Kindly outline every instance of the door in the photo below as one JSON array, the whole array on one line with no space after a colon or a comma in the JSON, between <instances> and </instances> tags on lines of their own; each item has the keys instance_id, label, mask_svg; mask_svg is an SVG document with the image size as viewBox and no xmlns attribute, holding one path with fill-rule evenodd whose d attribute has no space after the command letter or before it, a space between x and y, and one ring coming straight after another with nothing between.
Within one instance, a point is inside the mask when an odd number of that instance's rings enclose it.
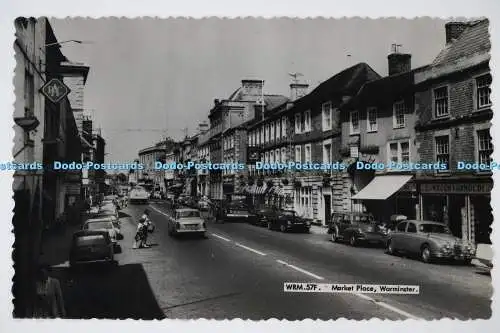
<instances>
[{"instance_id":1,"label":"door","mask_svg":"<svg viewBox=\"0 0 500 333\"><path fill-rule=\"evenodd\" d=\"M412 222L408 222L407 230L405 235L404 237L404 241L406 245L406 250L411 252L414 253L418 253L420 250L420 240L418 236L416 224Z\"/></svg>"},{"instance_id":2,"label":"door","mask_svg":"<svg viewBox=\"0 0 500 333\"><path fill-rule=\"evenodd\" d=\"M324 195L324 213L325 223L323 224L327 225L330 223L331 219L331 196L329 195Z\"/></svg>"},{"instance_id":3,"label":"door","mask_svg":"<svg viewBox=\"0 0 500 333\"><path fill-rule=\"evenodd\" d=\"M406 230L407 222L400 222L396 227L394 231L391 234L391 240L393 248L396 249L400 250L404 249L403 247L404 237Z\"/></svg>"}]
</instances>

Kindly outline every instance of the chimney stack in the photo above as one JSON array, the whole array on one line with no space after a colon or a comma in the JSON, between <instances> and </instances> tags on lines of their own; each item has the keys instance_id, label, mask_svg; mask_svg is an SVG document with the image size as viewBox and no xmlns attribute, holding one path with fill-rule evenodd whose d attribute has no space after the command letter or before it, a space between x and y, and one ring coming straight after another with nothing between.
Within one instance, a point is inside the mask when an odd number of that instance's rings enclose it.
<instances>
[{"instance_id":1,"label":"chimney stack","mask_svg":"<svg viewBox=\"0 0 500 333\"><path fill-rule=\"evenodd\" d=\"M250 80L246 79L248 80L242 80L242 94L246 97L250 97L250 99L255 99L261 96L263 92L263 88L264 82L263 80L255 79Z\"/></svg>"},{"instance_id":2,"label":"chimney stack","mask_svg":"<svg viewBox=\"0 0 500 333\"><path fill-rule=\"evenodd\" d=\"M198 130L200 133L204 133L208 131L209 130L209 126L207 122L203 122L198 125Z\"/></svg>"},{"instance_id":3,"label":"chimney stack","mask_svg":"<svg viewBox=\"0 0 500 333\"><path fill-rule=\"evenodd\" d=\"M388 75L390 76L407 72L411 71L411 54L400 53L398 49L403 45L397 44L392 44L392 53L388 55Z\"/></svg>"},{"instance_id":4,"label":"chimney stack","mask_svg":"<svg viewBox=\"0 0 500 333\"><path fill-rule=\"evenodd\" d=\"M304 96L308 93L308 89L309 85L304 83L291 83L290 86L290 97L291 101L294 101Z\"/></svg>"},{"instance_id":5,"label":"chimney stack","mask_svg":"<svg viewBox=\"0 0 500 333\"><path fill-rule=\"evenodd\" d=\"M448 44L454 40L456 40L463 32L469 25L467 22L449 22L445 24L446 42L446 44Z\"/></svg>"}]
</instances>

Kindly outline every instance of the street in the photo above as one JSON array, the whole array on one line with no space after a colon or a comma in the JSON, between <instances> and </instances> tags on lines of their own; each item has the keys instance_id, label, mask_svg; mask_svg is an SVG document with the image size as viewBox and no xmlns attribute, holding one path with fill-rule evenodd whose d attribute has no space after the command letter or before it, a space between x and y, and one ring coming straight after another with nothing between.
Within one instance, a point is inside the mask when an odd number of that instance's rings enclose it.
<instances>
[{"instance_id":1,"label":"street","mask_svg":"<svg viewBox=\"0 0 500 333\"><path fill-rule=\"evenodd\" d=\"M425 264L413 259L389 256L381 248L364 248L332 243L326 234L281 233L242 223L209 224L207 239L190 237L170 238L166 230L165 203L150 203L151 218L156 224L156 232L150 236L151 249L132 249L135 224L147 205L131 205L121 211L122 231L125 237L121 242L122 253L117 255L119 267L110 270L79 272L70 275L65 267L54 268L53 275L62 279L69 317L90 318L169 318L188 319L201 318L214 319L237 318L258 320L271 318L295 320L306 319L365 319L373 317L394 320L410 318L434 319L450 317L464 320L470 318L487 318L491 316L491 277L476 273L473 267L444 264L439 265ZM351 283L420 285L420 295L403 295L307 293L287 293L283 291L283 282Z\"/></svg>"}]
</instances>

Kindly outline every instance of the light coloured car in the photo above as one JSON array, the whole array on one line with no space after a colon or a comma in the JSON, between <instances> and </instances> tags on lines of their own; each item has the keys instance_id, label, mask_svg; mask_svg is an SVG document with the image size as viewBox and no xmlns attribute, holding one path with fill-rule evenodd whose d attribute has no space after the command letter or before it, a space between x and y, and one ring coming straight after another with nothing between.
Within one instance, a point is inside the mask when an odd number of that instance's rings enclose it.
<instances>
[{"instance_id":1,"label":"light coloured car","mask_svg":"<svg viewBox=\"0 0 500 333\"><path fill-rule=\"evenodd\" d=\"M201 236L205 237L206 233L206 225L198 210L194 209L186 208L172 210L169 215L168 220L168 231L169 235L173 236L181 234L197 234Z\"/></svg>"},{"instance_id":2,"label":"light coloured car","mask_svg":"<svg viewBox=\"0 0 500 333\"><path fill-rule=\"evenodd\" d=\"M83 227L83 230L103 231L107 231L113 244L117 244L117 234L116 229L113 223L112 217L96 217L98 218L93 218L86 221Z\"/></svg>"},{"instance_id":3,"label":"light coloured car","mask_svg":"<svg viewBox=\"0 0 500 333\"><path fill-rule=\"evenodd\" d=\"M92 219L107 219L112 222L115 229L117 235L117 239L119 240L123 239L123 236L121 232L121 223L119 219L116 215L111 212L108 212L104 211L106 212L101 212L92 217L94 218Z\"/></svg>"},{"instance_id":4,"label":"light coloured car","mask_svg":"<svg viewBox=\"0 0 500 333\"><path fill-rule=\"evenodd\" d=\"M423 262L429 263L437 259L448 259L459 260L469 264L475 255L475 246L471 243L454 236L450 231L446 224L434 221L414 220L406 220L398 223L394 231L390 233L386 247L387 253L392 254L402 253L417 254Z\"/></svg>"}]
</instances>

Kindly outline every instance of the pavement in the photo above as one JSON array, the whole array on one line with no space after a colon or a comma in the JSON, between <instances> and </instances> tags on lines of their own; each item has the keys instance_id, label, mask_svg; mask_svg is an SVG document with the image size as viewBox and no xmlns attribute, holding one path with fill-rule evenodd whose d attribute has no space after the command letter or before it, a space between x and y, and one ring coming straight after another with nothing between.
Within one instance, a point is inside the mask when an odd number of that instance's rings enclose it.
<instances>
[{"instance_id":1,"label":"pavement","mask_svg":"<svg viewBox=\"0 0 500 333\"><path fill-rule=\"evenodd\" d=\"M461 319L485 319L491 317L491 300L492 294L491 277L477 273L473 267L447 264L425 264L415 259L387 255L381 247L355 247L331 242L325 228L313 226L310 233L283 233L243 223L208 223L207 239L188 237L171 238L167 233L165 203L157 202L149 205L130 205L121 211L122 231L125 237L121 242L122 253L116 255L120 265L113 270L91 270L74 275L70 274L64 264L54 268L52 274L62 278L68 313L72 318L110 318L159 319L164 318L187 319L268 319L272 318L294 320L309 319L365 319L376 318L394 320L413 318L418 319L456 318ZM420 285L420 295L397 295L330 293L293 293L284 291L283 282ZM131 249L137 221L146 207L150 207L151 219L155 222L156 230L150 237L151 248Z\"/></svg>"}]
</instances>

